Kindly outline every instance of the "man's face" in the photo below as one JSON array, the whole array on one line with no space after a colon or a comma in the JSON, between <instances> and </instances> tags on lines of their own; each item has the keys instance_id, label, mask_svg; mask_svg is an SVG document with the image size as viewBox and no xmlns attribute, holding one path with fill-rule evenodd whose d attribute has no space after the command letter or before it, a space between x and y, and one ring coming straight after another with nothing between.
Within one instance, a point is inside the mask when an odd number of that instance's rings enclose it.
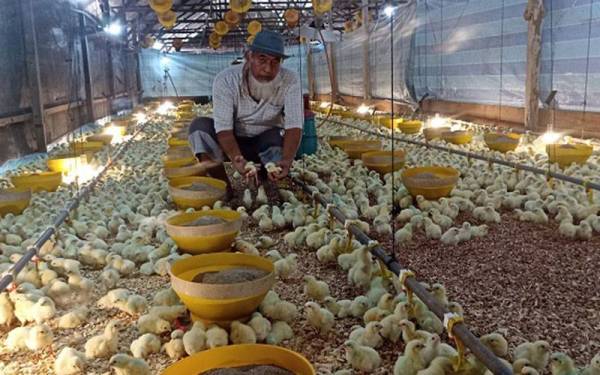
<instances>
[{"instance_id":1,"label":"man's face","mask_svg":"<svg viewBox=\"0 0 600 375\"><path fill-rule=\"evenodd\" d=\"M273 80L277 75L279 73L281 61L281 57L274 56L262 53L250 52L249 55L250 70L255 79L261 82L268 82Z\"/></svg>"}]
</instances>

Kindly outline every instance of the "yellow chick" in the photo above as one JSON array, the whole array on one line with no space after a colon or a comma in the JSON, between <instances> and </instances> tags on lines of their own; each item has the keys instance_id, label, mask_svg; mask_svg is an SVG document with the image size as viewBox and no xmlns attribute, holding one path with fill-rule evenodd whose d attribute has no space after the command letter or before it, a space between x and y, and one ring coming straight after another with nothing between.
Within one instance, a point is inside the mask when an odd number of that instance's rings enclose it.
<instances>
[{"instance_id":1,"label":"yellow chick","mask_svg":"<svg viewBox=\"0 0 600 375\"><path fill-rule=\"evenodd\" d=\"M496 356L503 358L508 355L508 343L506 339L502 335L498 333L492 333L481 336L480 340L482 344L489 348Z\"/></svg>"},{"instance_id":2,"label":"yellow chick","mask_svg":"<svg viewBox=\"0 0 600 375\"><path fill-rule=\"evenodd\" d=\"M182 338L185 352L189 355L192 355L205 349L206 347L206 336L204 324L200 321L196 321L192 326L192 328L186 332L184 334Z\"/></svg>"},{"instance_id":3,"label":"yellow chick","mask_svg":"<svg viewBox=\"0 0 600 375\"><path fill-rule=\"evenodd\" d=\"M377 307L374 307L369 309L364 313L363 318L363 322L366 324L370 322L376 321L380 321L391 313L387 310L384 310Z\"/></svg>"},{"instance_id":4,"label":"yellow chick","mask_svg":"<svg viewBox=\"0 0 600 375\"><path fill-rule=\"evenodd\" d=\"M248 324L254 331L256 336L256 340L259 342L264 342L266 339L270 331L271 331L272 325L270 321L262 316L259 312L254 312Z\"/></svg>"},{"instance_id":5,"label":"yellow chick","mask_svg":"<svg viewBox=\"0 0 600 375\"><path fill-rule=\"evenodd\" d=\"M298 254L293 253L280 260L274 262L275 274L281 279L286 279L290 277L293 272L297 269L297 260Z\"/></svg>"},{"instance_id":6,"label":"yellow chick","mask_svg":"<svg viewBox=\"0 0 600 375\"><path fill-rule=\"evenodd\" d=\"M273 320L280 320L285 321L289 323L293 321L298 315L298 310L296 306L292 303L287 301L278 300L271 303L265 304L261 311L264 315Z\"/></svg>"},{"instance_id":7,"label":"yellow chick","mask_svg":"<svg viewBox=\"0 0 600 375\"><path fill-rule=\"evenodd\" d=\"M206 332L206 344L208 348L212 349L217 347L226 346L228 343L228 335L227 331L219 327L220 326L212 325Z\"/></svg>"},{"instance_id":8,"label":"yellow chick","mask_svg":"<svg viewBox=\"0 0 600 375\"><path fill-rule=\"evenodd\" d=\"M115 320L111 320L107 325L103 333L89 339L84 345L85 351L86 358L103 358L109 356L117 351L119 338L119 321Z\"/></svg>"},{"instance_id":9,"label":"yellow chick","mask_svg":"<svg viewBox=\"0 0 600 375\"><path fill-rule=\"evenodd\" d=\"M183 341L182 339L184 334L183 330L175 330L170 334L171 340L162 346L162 350L172 359L177 360L183 357L186 353Z\"/></svg>"},{"instance_id":10,"label":"yellow chick","mask_svg":"<svg viewBox=\"0 0 600 375\"><path fill-rule=\"evenodd\" d=\"M253 329L249 326L242 323L238 321L233 321L231 324L230 336L229 337L233 345L234 344L254 344L258 341L255 333Z\"/></svg>"},{"instance_id":11,"label":"yellow chick","mask_svg":"<svg viewBox=\"0 0 600 375\"><path fill-rule=\"evenodd\" d=\"M459 235L460 231L457 227L452 227L445 232L440 239L443 244L448 245L454 246L458 244L460 241Z\"/></svg>"},{"instance_id":12,"label":"yellow chick","mask_svg":"<svg viewBox=\"0 0 600 375\"><path fill-rule=\"evenodd\" d=\"M375 349L365 346L363 346L352 340L347 340L344 345L346 350L346 359L353 369L365 372L372 372L381 366L381 358Z\"/></svg>"},{"instance_id":13,"label":"yellow chick","mask_svg":"<svg viewBox=\"0 0 600 375\"><path fill-rule=\"evenodd\" d=\"M426 237L429 239L436 240L440 239L442 236L442 231L441 226L438 225L434 223L433 222L429 217L425 217L423 221L424 223Z\"/></svg>"},{"instance_id":14,"label":"yellow chick","mask_svg":"<svg viewBox=\"0 0 600 375\"><path fill-rule=\"evenodd\" d=\"M390 313L394 310L395 306L395 302L394 298L391 294L386 292L387 293L382 294L378 301L377 306L379 309L384 310Z\"/></svg>"},{"instance_id":15,"label":"yellow chick","mask_svg":"<svg viewBox=\"0 0 600 375\"><path fill-rule=\"evenodd\" d=\"M183 317L187 314L187 308L183 305L174 305L172 306L154 306L149 310L149 314L157 316L171 323L178 318Z\"/></svg>"},{"instance_id":16,"label":"yellow chick","mask_svg":"<svg viewBox=\"0 0 600 375\"><path fill-rule=\"evenodd\" d=\"M304 292L309 299L315 300L321 303L326 297L330 296L330 290L328 284L325 282L317 280L314 276L310 275L306 275L304 278Z\"/></svg>"},{"instance_id":17,"label":"yellow chick","mask_svg":"<svg viewBox=\"0 0 600 375\"><path fill-rule=\"evenodd\" d=\"M268 202L268 198L265 189L263 185L260 185L257 190L257 195L255 200L257 204L262 205L267 204Z\"/></svg>"},{"instance_id":18,"label":"yellow chick","mask_svg":"<svg viewBox=\"0 0 600 375\"><path fill-rule=\"evenodd\" d=\"M453 362L450 358L444 357L438 357L433 360L426 369L420 370L417 373L417 375L439 375L452 374L454 370L453 369Z\"/></svg>"},{"instance_id":19,"label":"yellow chick","mask_svg":"<svg viewBox=\"0 0 600 375\"><path fill-rule=\"evenodd\" d=\"M407 344L403 355L399 356L394 366L393 373L395 375L416 375L419 370L425 369L425 364L422 353L426 347L422 340L412 340Z\"/></svg>"},{"instance_id":20,"label":"yellow chick","mask_svg":"<svg viewBox=\"0 0 600 375\"><path fill-rule=\"evenodd\" d=\"M14 311L14 307L8 296L8 295L5 291L0 294L0 324L6 327L11 325L15 318Z\"/></svg>"},{"instance_id":21,"label":"yellow chick","mask_svg":"<svg viewBox=\"0 0 600 375\"><path fill-rule=\"evenodd\" d=\"M600 375L600 353L594 356L590 362L590 364L583 370L581 375Z\"/></svg>"},{"instance_id":22,"label":"yellow chick","mask_svg":"<svg viewBox=\"0 0 600 375\"><path fill-rule=\"evenodd\" d=\"M82 325L86 321L89 314L89 309L84 306L74 308L74 309L66 313L60 317L58 323L58 327L62 329L69 329L78 327Z\"/></svg>"},{"instance_id":23,"label":"yellow chick","mask_svg":"<svg viewBox=\"0 0 600 375\"><path fill-rule=\"evenodd\" d=\"M442 306L445 307L448 305L448 299L447 297L446 290L443 284L438 283L434 283L431 287L431 292L436 301Z\"/></svg>"},{"instance_id":24,"label":"yellow chick","mask_svg":"<svg viewBox=\"0 0 600 375\"><path fill-rule=\"evenodd\" d=\"M307 322L312 326L317 329L322 336L323 336L330 332L334 325L335 319L332 313L326 309L322 308L316 303L312 302L305 303L305 309L307 317Z\"/></svg>"},{"instance_id":25,"label":"yellow chick","mask_svg":"<svg viewBox=\"0 0 600 375\"><path fill-rule=\"evenodd\" d=\"M142 359L130 357L131 356L124 354L120 353L115 355L110 358L109 364L114 370L116 375L151 375L151 370L147 363Z\"/></svg>"},{"instance_id":26,"label":"yellow chick","mask_svg":"<svg viewBox=\"0 0 600 375\"><path fill-rule=\"evenodd\" d=\"M574 362L569 356L564 353L560 352L556 352L551 355L550 360L550 364L552 375L579 375L580 371L576 368Z\"/></svg>"},{"instance_id":27,"label":"yellow chick","mask_svg":"<svg viewBox=\"0 0 600 375\"><path fill-rule=\"evenodd\" d=\"M161 346L161 342L158 336L150 333L147 333L142 335L132 342L130 346L130 350L135 358L145 358L149 355L153 353L159 353Z\"/></svg>"},{"instance_id":28,"label":"yellow chick","mask_svg":"<svg viewBox=\"0 0 600 375\"><path fill-rule=\"evenodd\" d=\"M171 306L181 304L181 302L179 298L172 288L168 287L160 290L154 295L153 300L153 305L160 305Z\"/></svg>"},{"instance_id":29,"label":"yellow chick","mask_svg":"<svg viewBox=\"0 0 600 375\"><path fill-rule=\"evenodd\" d=\"M351 332L348 339L354 341L361 345L366 346L373 348L377 348L383 344L381 333L383 327L381 322L368 322L364 328L359 326Z\"/></svg>"},{"instance_id":30,"label":"yellow chick","mask_svg":"<svg viewBox=\"0 0 600 375\"><path fill-rule=\"evenodd\" d=\"M431 334L425 341L425 347L422 353L422 358L427 366L434 358L442 356L443 357L453 358L458 355L457 351L449 345L441 342L439 335L435 334Z\"/></svg>"},{"instance_id":31,"label":"yellow chick","mask_svg":"<svg viewBox=\"0 0 600 375\"><path fill-rule=\"evenodd\" d=\"M86 361L85 354L74 349L70 347L64 347L58 354L54 363L54 371L56 375L68 375L83 374L85 371Z\"/></svg>"},{"instance_id":32,"label":"yellow chick","mask_svg":"<svg viewBox=\"0 0 600 375\"><path fill-rule=\"evenodd\" d=\"M260 256L260 253L256 247L252 244L247 241L239 239L234 240L234 249L237 251L242 253L251 255Z\"/></svg>"},{"instance_id":33,"label":"yellow chick","mask_svg":"<svg viewBox=\"0 0 600 375\"><path fill-rule=\"evenodd\" d=\"M169 331L171 327L169 322L163 319L158 316L149 314L145 314L140 316L136 322L136 326L140 334L148 333L152 333L158 335Z\"/></svg>"},{"instance_id":34,"label":"yellow chick","mask_svg":"<svg viewBox=\"0 0 600 375\"><path fill-rule=\"evenodd\" d=\"M272 328L268 335L266 339L266 343L270 345L278 345L282 342L286 340L292 339L294 335L293 331L289 325L284 321L277 321L272 324Z\"/></svg>"},{"instance_id":35,"label":"yellow chick","mask_svg":"<svg viewBox=\"0 0 600 375\"><path fill-rule=\"evenodd\" d=\"M350 306L350 314L354 317L358 318L359 317L363 317L369 308L370 305L368 300L367 297L363 296L357 296L352 302Z\"/></svg>"},{"instance_id":36,"label":"yellow chick","mask_svg":"<svg viewBox=\"0 0 600 375\"><path fill-rule=\"evenodd\" d=\"M533 367L539 371L543 371L548 364L550 357L550 346L548 342L541 340L533 342L528 342L521 344L515 348L513 358L515 361L519 359L527 359L530 363L530 367Z\"/></svg>"}]
</instances>

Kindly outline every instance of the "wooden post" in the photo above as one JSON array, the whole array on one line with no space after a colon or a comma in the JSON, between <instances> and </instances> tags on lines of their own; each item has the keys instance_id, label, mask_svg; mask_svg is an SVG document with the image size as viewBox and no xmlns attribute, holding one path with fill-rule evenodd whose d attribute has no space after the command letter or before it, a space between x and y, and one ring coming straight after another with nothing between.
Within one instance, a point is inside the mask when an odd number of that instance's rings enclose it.
<instances>
[{"instance_id":1,"label":"wooden post","mask_svg":"<svg viewBox=\"0 0 600 375\"><path fill-rule=\"evenodd\" d=\"M47 138L44 111L44 105L42 95L40 71L35 19L33 8L32 0L23 0L21 3L21 15L23 24L25 55L28 82L31 98L32 120L36 142L36 151L46 152Z\"/></svg>"},{"instance_id":2,"label":"wooden post","mask_svg":"<svg viewBox=\"0 0 600 375\"><path fill-rule=\"evenodd\" d=\"M87 118L85 119L89 122L93 122L95 118L93 102L92 77L91 78L89 51L88 40L85 29L85 17L81 14L79 14L80 39L82 56L83 74L85 97L85 105Z\"/></svg>"},{"instance_id":3,"label":"wooden post","mask_svg":"<svg viewBox=\"0 0 600 375\"><path fill-rule=\"evenodd\" d=\"M524 18L528 23L527 69L526 74L525 101L524 120L525 128L529 130L534 130L537 128L539 116L539 79L540 67L541 45L541 30L544 13L543 0L528 0L527 8L524 13Z\"/></svg>"},{"instance_id":4,"label":"wooden post","mask_svg":"<svg viewBox=\"0 0 600 375\"><path fill-rule=\"evenodd\" d=\"M369 23L369 9L368 0L362 0L362 13L363 18L362 27L365 35L365 39L363 42L363 85L364 83L363 92L364 90L363 97L366 101L367 100L371 99L371 91L370 68L369 43L370 36Z\"/></svg>"},{"instance_id":5,"label":"wooden post","mask_svg":"<svg viewBox=\"0 0 600 375\"><path fill-rule=\"evenodd\" d=\"M328 67L331 80L331 97L333 103L337 103L339 99L339 94L337 77L336 68L336 60L333 48L333 44L330 42L325 45L326 49L326 53L329 55L329 59L330 63ZM333 21L332 12L329 12L328 28L330 32L333 32ZM326 41L321 41L324 43Z\"/></svg>"}]
</instances>

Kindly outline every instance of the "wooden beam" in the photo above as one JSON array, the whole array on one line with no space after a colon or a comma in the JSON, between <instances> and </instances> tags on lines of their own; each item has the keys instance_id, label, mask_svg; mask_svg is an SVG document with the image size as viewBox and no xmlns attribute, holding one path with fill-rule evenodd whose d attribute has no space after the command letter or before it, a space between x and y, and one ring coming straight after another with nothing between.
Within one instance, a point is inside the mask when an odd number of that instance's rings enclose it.
<instances>
[{"instance_id":1,"label":"wooden beam","mask_svg":"<svg viewBox=\"0 0 600 375\"><path fill-rule=\"evenodd\" d=\"M91 76L89 51L88 38L85 32L85 18L83 15L79 14L80 39L82 56L83 74L85 97L85 105L87 117L87 121L90 122L94 121L95 117L93 103L92 78Z\"/></svg>"},{"instance_id":2,"label":"wooden beam","mask_svg":"<svg viewBox=\"0 0 600 375\"><path fill-rule=\"evenodd\" d=\"M527 8L524 13L524 17L528 24L527 66L526 71L525 104L524 120L525 128L529 130L534 130L537 128L539 119L539 79L540 67L541 45L541 31L544 14L543 0L528 0Z\"/></svg>"},{"instance_id":3,"label":"wooden beam","mask_svg":"<svg viewBox=\"0 0 600 375\"><path fill-rule=\"evenodd\" d=\"M31 98L32 116L32 122L34 127L36 143L36 151L46 151L47 139L46 125L44 115L40 72L35 17L33 7L32 0L23 0L21 3L21 15L23 23L23 27L25 54L28 81Z\"/></svg>"}]
</instances>

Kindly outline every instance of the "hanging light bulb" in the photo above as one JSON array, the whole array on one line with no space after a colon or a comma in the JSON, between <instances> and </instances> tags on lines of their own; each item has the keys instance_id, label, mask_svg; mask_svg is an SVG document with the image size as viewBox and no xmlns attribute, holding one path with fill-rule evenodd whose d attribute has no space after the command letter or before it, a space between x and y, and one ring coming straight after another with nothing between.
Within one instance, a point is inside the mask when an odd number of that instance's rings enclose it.
<instances>
[{"instance_id":1,"label":"hanging light bulb","mask_svg":"<svg viewBox=\"0 0 600 375\"><path fill-rule=\"evenodd\" d=\"M551 130L546 132L539 138L542 143L546 145L549 144L553 144L559 141L562 136L562 134L555 132Z\"/></svg>"}]
</instances>

